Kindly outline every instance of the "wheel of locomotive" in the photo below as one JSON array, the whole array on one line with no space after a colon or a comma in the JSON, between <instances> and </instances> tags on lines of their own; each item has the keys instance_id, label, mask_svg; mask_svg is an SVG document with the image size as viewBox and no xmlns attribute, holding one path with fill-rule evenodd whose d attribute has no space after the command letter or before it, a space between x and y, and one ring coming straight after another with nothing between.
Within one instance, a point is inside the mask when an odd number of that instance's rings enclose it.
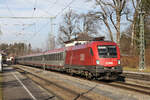
<instances>
[{"instance_id":1,"label":"wheel of locomotive","mask_svg":"<svg viewBox=\"0 0 150 100\"><path fill-rule=\"evenodd\" d=\"M90 71L85 71L84 76L85 74L86 79L87 79L91 80L93 77L92 73L88 72Z\"/></svg>"},{"instance_id":2,"label":"wheel of locomotive","mask_svg":"<svg viewBox=\"0 0 150 100\"><path fill-rule=\"evenodd\" d=\"M72 76L74 76L74 74L72 70L73 69L68 69L68 73Z\"/></svg>"},{"instance_id":3,"label":"wheel of locomotive","mask_svg":"<svg viewBox=\"0 0 150 100\"><path fill-rule=\"evenodd\" d=\"M90 72L88 72L88 79L91 80L92 80L93 76L94 75Z\"/></svg>"}]
</instances>

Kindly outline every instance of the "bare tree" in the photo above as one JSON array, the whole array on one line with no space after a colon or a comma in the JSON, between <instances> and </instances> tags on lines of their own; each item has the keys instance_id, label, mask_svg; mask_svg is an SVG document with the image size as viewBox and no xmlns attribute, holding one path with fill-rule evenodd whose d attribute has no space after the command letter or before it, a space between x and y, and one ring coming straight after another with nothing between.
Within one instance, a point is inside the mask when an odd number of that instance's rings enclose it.
<instances>
[{"instance_id":1,"label":"bare tree","mask_svg":"<svg viewBox=\"0 0 150 100\"><path fill-rule=\"evenodd\" d=\"M60 25L59 29L60 31L59 38L58 40L60 44L62 44L66 41L68 41L72 39L72 38L76 38L80 33L85 34L92 35L96 35L98 32L99 26L98 22L99 23L98 19L94 16L94 18L90 13L84 14L79 14L81 15L74 13L71 9L69 12L65 14L64 18L64 22Z\"/></svg>"},{"instance_id":2,"label":"bare tree","mask_svg":"<svg viewBox=\"0 0 150 100\"><path fill-rule=\"evenodd\" d=\"M120 48L120 28L121 16L123 15L123 11L125 7L126 1L127 0L106 0L108 1L104 0L95 0L96 4L100 7L101 10L98 12L97 13L98 15L99 13L101 17L100 17L103 21L107 28L109 32L111 40L113 41L113 39L114 41L113 36L109 20L110 20L116 31L117 35L116 37L117 41L117 42Z\"/></svg>"},{"instance_id":3,"label":"bare tree","mask_svg":"<svg viewBox=\"0 0 150 100\"><path fill-rule=\"evenodd\" d=\"M74 36L76 36L76 32L77 18L77 14L75 13L71 10L67 13L66 13L63 19L64 19L64 21L60 26L59 28L60 32L59 36L59 40L62 44L64 41L72 40L70 39Z\"/></svg>"},{"instance_id":4,"label":"bare tree","mask_svg":"<svg viewBox=\"0 0 150 100\"><path fill-rule=\"evenodd\" d=\"M89 12L88 14L83 14L79 15L78 19L78 23L77 27L78 33L85 33L89 35L97 35L98 33L98 29L100 28L98 19Z\"/></svg>"},{"instance_id":5,"label":"bare tree","mask_svg":"<svg viewBox=\"0 0 150 100\"><path fill-rule=\"evenodd\" d=\"M126 17L126 19L132 23L131 26L132 31L131 34L131 45L130 43L132 49L134 45L134 41L136 30L136 26L135 26L137 22L138 13L139 7L138 9L140 2L139 0L131 0L133 7L132 6L133 9L128 8L127 6L126 9L126 13L125 11ZM131 15L131 10L133 10L134 9L134 13L133 15L134 16L130 15L131 16L133 17L131 18L129 18L129 15L130 13Z\"/></svg>"},{"instance_id":6,"label":"bare tree","mask_svg":"<svg viewBox=\"0 0 150 100\"><path fill-rule=\"evenodd\" d=\"M134 41L139 32L138 33L139 29L138 26L139 28L139 20L138 22L139 18L139 11L142 4L142 8L140 9L142 9L146 12L144 13L146 17L148 15L150 14L150 9L149 11L150 5L150 1L148 0L132 0L128 3L132 3L132 7L126 7L126 19L132 23L131 25L132 29L132 30L131 34L132 32L131 40L131 46L133 49L134 43ZM134 13L132 12L134 9ZM130 14L130 18L129 16Z\"/></svg>"}]
</instances>

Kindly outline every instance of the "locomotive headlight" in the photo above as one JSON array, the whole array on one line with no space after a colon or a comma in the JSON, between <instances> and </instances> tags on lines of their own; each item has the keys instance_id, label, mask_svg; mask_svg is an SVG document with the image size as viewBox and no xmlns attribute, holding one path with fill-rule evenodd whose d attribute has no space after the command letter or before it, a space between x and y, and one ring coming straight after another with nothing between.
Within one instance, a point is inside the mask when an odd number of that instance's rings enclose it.
<instances>
[{"instance_id":1,"label":"locomotive headlight","mask_svg":"<svg viewBox=\"0 0 150 100\"><path fill-rule=\"evenodd\" d=\"M96 64L100 64L100 61L98 60L96 60Z\"/></svg>"},{"instance_id":2,"label":"locomotive headlight","mask_svg":"<svg viewBox=\"0 0 150 100\"><path fill-rule=\"evenodd\" d=\"M121 63L119 59L118 62L119 66Z\"/></svg>"}]
</instances>

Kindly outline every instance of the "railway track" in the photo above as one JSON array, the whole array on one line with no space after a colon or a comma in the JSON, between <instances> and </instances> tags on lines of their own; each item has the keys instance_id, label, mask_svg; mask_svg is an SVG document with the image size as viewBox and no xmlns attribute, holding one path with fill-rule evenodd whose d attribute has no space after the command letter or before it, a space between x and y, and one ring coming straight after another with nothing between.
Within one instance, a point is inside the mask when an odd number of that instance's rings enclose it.
<instances>
[{"instance_id":1,"label":"railway track","mask_svg":"<svg viewBox=\"0 0 150 100\"><path fill-rule=\"evenodd\" d=\"M133 84L124 82L116 81L111 82L109 81L110 82L106 81L92 80L93 81L99 84L107 85L110 86L118 88L123 89L134 92L146 95L149 95L150 97L150 87L144 86L143 87L141 83L140 85L138 84L139 85L135 84L131 83ZM83 78L86 80L89 80L87 79Z\"/></svg>"},{"instance_id":2,"label":"railway track","mask_svg":"<svg viewBox=\"0 0 150 100\"><path fill-rule=\"evenodd\" d=\"M150 81L150 75L145 74L133 73L124 72L123 75L127 78L135 79L139 80Z\"/></svg>"},{"instance_id":3,"label":"railway track","mask_svg":"<svg viewBox=\"0 0 150 100\"><path fill-rule=\"evenodd\" d=\"M109 83L103 82L99 82L97 83L104 84L114 87L127 90L130 91L131 91L142 94L147 95L149 95L150 97L150 87L148 87L140 85L133 84L122 82L113 82Z\"/></svg>"},{"instance_id":4,"label":"railway track","mask_svg":"<svg viewBox=\"0 0 150 100\"><path fill-rule=\"evenodd\" d=\"M56 83L43 78L39 76L32 73L26 71L22 69L18 68L15 67L15 70L19 72L32 80L37 84L39 85L50 93L54 95L53 96L52 98L56 97L57 99L58 100L94 100L88 97L84 96L84 93L78 93L68 88L62 86ZM55 89L56 91L53 90Z\"/></svg>"},{"instance_id":5,"label":"railway track","mask_svg":"<svg viewBox=\"0 0 150 100\"><path fill-rule=\"evenodd\" d=\"M146 95L149 95L150 97L150 87L142 86L142 84L140 85L133 84L122 82L109 82L94 80L91 81L95 82L99 84L102 84L110 86L117 88L124 89L125 90L134 92ZM88 80L89 79L82 78L77 76L77 78L84 79L84 80ZM76 93L72 93L76 95L78 94ZM90 100L88 99L90 98L86 99L86 100ZM31 72L30 74L32 74Z\"/></svg>"}]
</instances>

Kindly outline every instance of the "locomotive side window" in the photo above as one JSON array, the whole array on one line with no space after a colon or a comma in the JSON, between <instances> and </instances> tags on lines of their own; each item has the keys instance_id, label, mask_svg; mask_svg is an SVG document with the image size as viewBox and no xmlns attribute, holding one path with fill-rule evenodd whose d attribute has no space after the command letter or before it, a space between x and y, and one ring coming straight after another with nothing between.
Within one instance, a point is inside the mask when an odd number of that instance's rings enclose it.
<instances>
[{"instance_id":1,"label":"locomotive side window","mask_svg":"<svg viewBox=\"0 0 150 100\"><path fill-rule=\"evenodd\" d=\"M98 53L100 58L117 58L117 53L116 46L112 46L108 45L109 46L105 45L103 46L98 46Z\"/></svg>"},{"instance_id":2,"label":"locomotive side window","mask_svg":"<svg viewBox=\"0 0 150 100\"><path fill-rule=\"evenodd\" d=\"M93 54L94 56L92 48L90 48L90 53L93 57Z\"/></svg>"}]
</instances>

